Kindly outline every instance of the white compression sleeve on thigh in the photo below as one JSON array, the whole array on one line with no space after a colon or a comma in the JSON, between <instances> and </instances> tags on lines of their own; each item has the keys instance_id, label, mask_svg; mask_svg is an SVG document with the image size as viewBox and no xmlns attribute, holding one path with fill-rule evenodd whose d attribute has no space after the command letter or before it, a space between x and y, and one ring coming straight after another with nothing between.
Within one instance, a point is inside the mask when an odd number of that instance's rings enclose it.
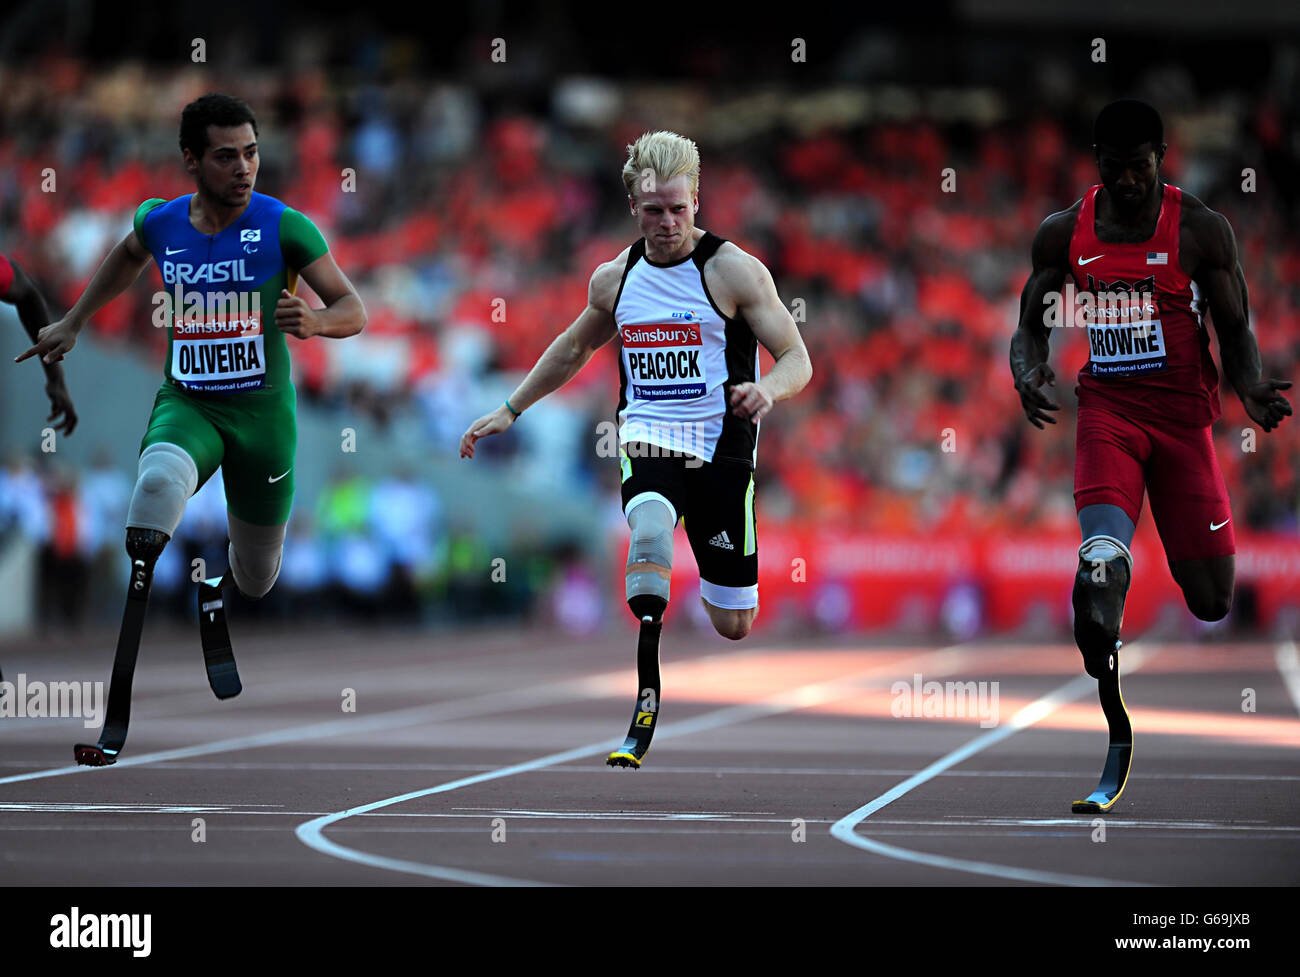
<instances>
[{"instance_id":1,"label":"white compression sleeve on thigh","mask_svg":"<svg viewBox=\"0 0 1300 977\"><path fill-rule=\"evenodd\" d=\"M197 486L198 472L195 463L188 453L178 446L170 443L156 443L146 448L139 458L138 476L130 502L126 526L158 530L172 537L182 517L185 505Z\"/></svg>"},{"instance_id":2,"label":"white compression sleeve on thigh","mask_svg":"<svg viewBox=\"0 0 1300 977\"><path fill-rule=\"evenodd\" d=\"M247 598L259 598L268 593L278 577L281 568L282 550L288 523L271 526L260 526L245 522L228 511L228 533L230 540L228 556L231 571L239 591Z\"/></svg>"}]
</instances>

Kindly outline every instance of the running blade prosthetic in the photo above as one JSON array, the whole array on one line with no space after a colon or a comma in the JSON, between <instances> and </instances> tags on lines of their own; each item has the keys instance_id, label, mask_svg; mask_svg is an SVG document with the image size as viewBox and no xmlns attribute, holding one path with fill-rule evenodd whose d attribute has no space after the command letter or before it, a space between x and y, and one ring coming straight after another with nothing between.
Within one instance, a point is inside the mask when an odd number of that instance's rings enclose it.
<instances>
[{"instance_id":1,"label":"running blade prosthetic","mask_svg":"<svg viewBox=\"0 0 1300 977\"><path fill-rule=\"evenodd\" d=\"M198 603L200 630L206 671L210 686L217 699L233 698L243 690L233 654L225 616L223 591L224 577L204 579L199 585Z\"/></svg>"},{"instance_id":2,"label":"running blade prosthetic","mask_svg":"<svg viewBox=\"0 0 1300 977\"><path fill-rule=\"evenodd\" d=\"M1073 813L1100 813L1109 810L1119 798L1125 788L1131 765L1133 745L1133 733L1130 719L1120 689L1119 648L1122 642L1117 642L1115 650L1107 663L1109 667L1105 675L1098 679L1099 699L1109 727L1108 753L1098 786L1087 798L1073 802L1071 809Z\"/></svg>"},{"instance_id":3,"label":"running blade prosthetic","mask_svg":"<svg viewBox=\"0 0 1300 977\"><path fill-rule=\"evenodd\" d=\"M655 622L647 616L642 621L638 643L638 675L639 693L633 720L623 745L608 756L606 762L608 766L639 769L650 744L658 714L661 682L660 677L659 642L663 621Z\"/></svg>"}]
</instances>

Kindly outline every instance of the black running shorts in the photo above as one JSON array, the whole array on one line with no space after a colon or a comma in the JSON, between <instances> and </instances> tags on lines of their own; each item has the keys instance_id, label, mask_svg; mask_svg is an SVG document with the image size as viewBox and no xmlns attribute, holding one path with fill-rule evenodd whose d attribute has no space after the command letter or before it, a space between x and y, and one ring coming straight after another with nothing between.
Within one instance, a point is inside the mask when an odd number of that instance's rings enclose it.
<instances>
[{"instance_id":1,"label":"black running shorts","mask_svg":"<svg viewBox=\"0 0 1300 977\"><path fill-rule=\"evenodd\" d=\"M644 500L657 499L667 504L675 521L681 518L698 566L701 580L701 596L711 605L734 610L757 607L758 575L753 470L745 463L722 460L707 463L691 456L675 455L660 447L641 442L631 442L620 447L622 474L622 498L625 515Z\"/></svg>"}]
</instances>

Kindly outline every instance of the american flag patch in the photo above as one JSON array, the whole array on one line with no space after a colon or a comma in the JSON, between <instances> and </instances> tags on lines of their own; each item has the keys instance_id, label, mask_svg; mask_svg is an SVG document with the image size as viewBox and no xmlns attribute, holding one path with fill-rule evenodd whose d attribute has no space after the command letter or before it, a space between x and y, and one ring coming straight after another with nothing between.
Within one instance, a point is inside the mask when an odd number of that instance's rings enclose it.
<instances>
[{"instance_id":1,"label":"american flag patch","mask_svg":"<svg viewBox=\"0 0 1300 977\"><path fill-rule=\"evenodd\" d=\"M1147 252L1146 265L1167 265L1167 253L1163 252Z\"/></svg>"}]
</instances>

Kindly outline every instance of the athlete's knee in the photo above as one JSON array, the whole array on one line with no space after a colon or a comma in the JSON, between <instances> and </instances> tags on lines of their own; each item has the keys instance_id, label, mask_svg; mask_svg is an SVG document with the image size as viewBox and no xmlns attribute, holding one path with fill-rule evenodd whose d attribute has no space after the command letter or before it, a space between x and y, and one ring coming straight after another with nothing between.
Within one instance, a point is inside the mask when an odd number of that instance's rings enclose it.
<instances>
[{"instance_id":1,"label":"athlete's knee","mask_svg":"<svg viewBox=\"0 0 1300 977\"><path fill-rule=\"evenodd\" d=\"M665 502L655 498L650 498L637 503L627 512L631 536L625 577L627 602L632 613L640 620L650 619L656 622L661 620L669 599L675 514Z\"/></svg>"},{"instance_id":2,"label":"athlete's knee","mask_svg":"<svg viewBox=\"0 0 1300 977\"><path fill-rule=\"evenodd\" d=\"M741 640L749 634L758 608L739 609L719 608L704 601L704 605L708 610L711 622L718 634L731 640Z\"/></svg>"},{"instance_id":3,"label":"athlete's knee","mask_svg":"<svg viewBox=\"0 0 1300 977\"><path fill-rule=\"evenodd\" d=\"M171 536L179 524L186 502L197 486L198 476L197 467L188 453L178 446L170 443L157 443L147 447L140 456L137 479L130 502L127 521L129 527L153 529Z\"/></svg>"},{"instance_id":4,"label":"athlete's knee","mask_svg":"<svg viewBox=\"0 0 1300 977\"><path fill-rule=\"evenodd\" d=\"M714 621L715 630L722 636L731 640L740 640L746 637L751 630L752 618L747 618L737 615L729 615L725 621Z\"/></svg>"},{"instance_id":5,"label":"athlete's knee","mask_svg":"<svg viewBox=\"0 0 1300 977\"><path fill-rule=\"evenodd\" d=\"M1232 596L1231 592L1215 591L1217 592L1184 592L1188 608L1198 619L1208 622L1216 622L1226 617L1231 610Z\"/></svg>"},{"instance_id":6,"label":"athlete's knee","mask_svg":"<svg viewBox=\"0 0 1300 977\"><path fill-rule=\"evenodd\" d=\"M283 547L287 524L261 526L245 522L228 513L228 530L230 538L228 556L231 573L241 594L250 599L260 599L269 592L277 579L281 568Z\"/></svg>"},{"instance_id":7,"label":"athlete's knee","mask_svg":"<svg viewBox=\"0 0 1300 977\"><path fill-rule=\"evenodd\" d=\"M1234 561L1231 556L1200 560L1171 561L1169 565L1171 573L1183 592L1187 607L1197 618L1209 622L1220 621L1230 613L1235 580Z\"/></svg>"}]
</instances>

